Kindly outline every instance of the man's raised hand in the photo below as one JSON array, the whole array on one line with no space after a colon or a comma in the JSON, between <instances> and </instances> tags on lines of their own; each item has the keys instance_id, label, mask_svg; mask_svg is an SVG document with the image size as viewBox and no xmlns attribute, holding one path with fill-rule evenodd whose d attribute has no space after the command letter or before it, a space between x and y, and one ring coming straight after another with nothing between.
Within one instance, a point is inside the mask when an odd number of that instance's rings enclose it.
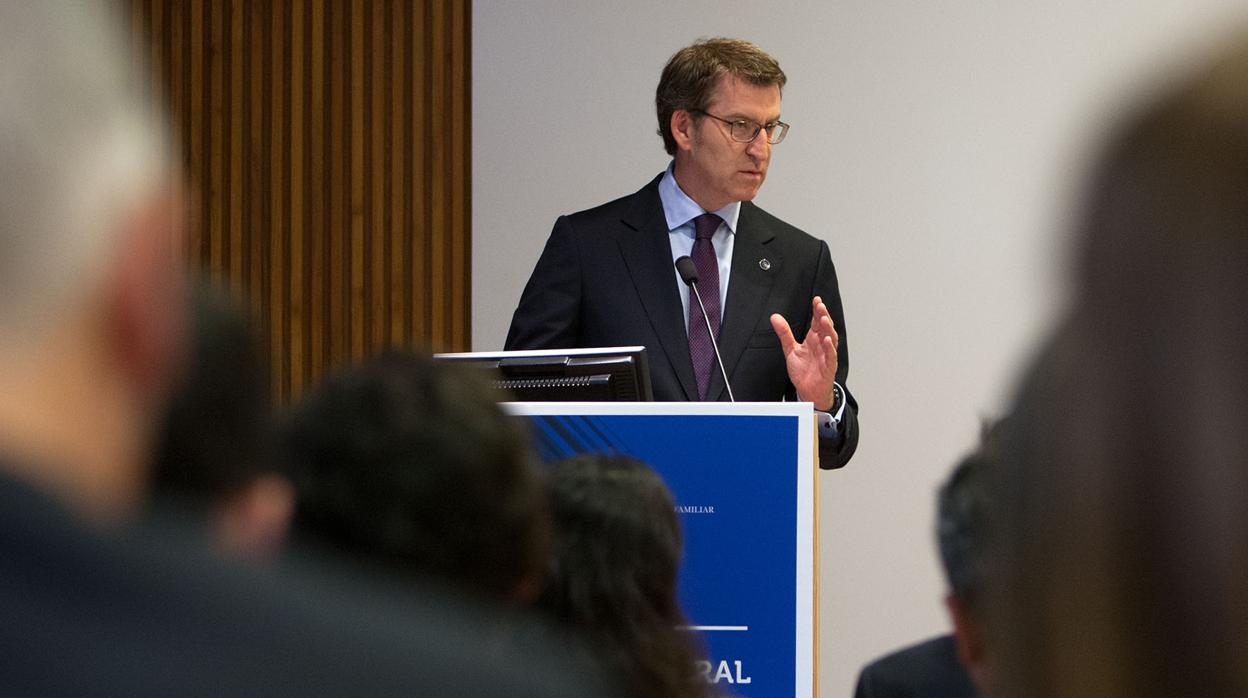
<instances>
[{"instance_id":1,"label":"man's raised hand","mask_svg":"<svg viewBox=\"0 0 1248 698\"><path fill-rule=\"evenodd\" d=\"M780 314L771 314L770 319L773 328L780 341L790 382L795 386L799 399L813 402L816 409L826 411L834 405L834 386L838 363L837 349L840 342L831 317L821 298L817 296L812 299L812 314L809 329L801 343L796 340L788 323Z\"/></svg>"}]
</instances>

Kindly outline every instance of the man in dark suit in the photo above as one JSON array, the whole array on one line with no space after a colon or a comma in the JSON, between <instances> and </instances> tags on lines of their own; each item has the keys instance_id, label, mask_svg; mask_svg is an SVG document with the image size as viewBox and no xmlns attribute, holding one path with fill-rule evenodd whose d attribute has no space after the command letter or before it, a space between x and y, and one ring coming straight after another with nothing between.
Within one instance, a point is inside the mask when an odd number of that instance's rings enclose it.
<instances>
[{"instance_id":1,"label":"man in dark suit","mask_svg":"<svg viewBox=\"0 0 1248 698\"><path fill-rule=\"evenodd\" d=\"M983 689L990 679L978 611L983 595L985 530L986 520L985 469L991 467L988 440L993 437L986 436L984 445L961 461L939 492L937 504L937 542L949 589L944 602L954 625L954 632L895 651L868 664L860 674L854 698L974 698L977 686Z\"/></svg>"},{"instance_id":2,"label":"man in dark suit","mask_svg":"<svg viewBox=\"0 0 1248 698\"><path fill-rule=\"evenodd\" d=\"M945 634L893 652L872 662L861 671L854 694L855 698L975 698L975 690L970 678L958 659L957 641L953 635Z\"/></svg>"},{"instance_id":3,"label":"man in dark suit","mask_svg":"<svg viewBox=\"0 0 1248 698\"><path fill-rule=\"evenodd\" d=\"M439 595L368 590L339 576L261 575L229 567L196 549L193 536L129 530L146 489L148 443L181 362L183 292L176 208L159 124L151 119L150 99L131 90L139 81L127 71L133 57L107 13L112 3L48 0L0 4L0 289L0 696L371 695L499 696L600 695L598 690L551 657L562 650L535 638L532 652L504 647L494 620Z\"/></svg>"},{"instance_id":4,"label":"man in dark suit","mask_svg":"<svg viewBox=\"0 0 1248 698\"><path fill-rule=\"evenodd\" d=\"M740 401L805 400L820 411L820 465L825 468L842 467L854 453L858 441L857 403L845 387L848 370L848 349L837 277L827 245L751 204L766 176L773 145L781 143L789 127L779 120L781 91L786 79L776 60L748 41L712 38L682 49L667 62L656 93L659 131L673 160L667 171L634 194L590 210L559 218L517 306L505 348L524 349L644 345L649 357L654 397L662 401L727 400L730 394L715 364L709 336L716 335L733 396ZM691 257L708 320L673 265L683 255Z\"/></svg>"}]
</instances>

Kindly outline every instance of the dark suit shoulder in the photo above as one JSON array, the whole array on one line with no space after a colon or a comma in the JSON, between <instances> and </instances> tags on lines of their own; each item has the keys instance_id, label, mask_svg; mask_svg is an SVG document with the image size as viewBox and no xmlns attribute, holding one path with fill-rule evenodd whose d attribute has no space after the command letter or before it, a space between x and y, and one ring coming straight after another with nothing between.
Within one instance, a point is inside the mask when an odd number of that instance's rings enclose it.
<instances>
[{"instance_id":1,"label":"dark suit shoulder","mask_svg":"<svg viewBox=\"0 0 1248 698\"><path fill-rule=\"evenodd\" d=\"M249 696L355 695L534 696L599 694L595 677L576 665L562 666L551 663L559 650L535 641L522 647L500 646L494 615L426 590L385 588L334 574L263 572L236 567L214 557L181 527L163 525L131 531L100 531L86 525L46 494L4 475L0 465L0 560L4 560L4 583L0 597L0 651L7 661L0 677L0 695Z\"/></svg>"},{"instance_id":2,"label":"dark suit shoulder","mask_svg":"<svg viewBox=\"0 0 1248 698\"><path fill-rule=\"evenodd\" d=\"M790 245L796 245L800 247L818 247L824 241L783 220L751 202L743 202L741 210L739 226L744 230L748 227L766 231L771 235Z\"/></svg>"},{"instance_id":3,"label":"dark suit shoulder","mask_svg":"<svg viewBox=\"0 0 1248 698\"><path fill-rule=\"evenodd\" d=\"M661 213L662 207L657 186L663 175L659 175L637 191L591 208L568 214L564 216L576 230L590 229L599 230L604 223L613 223L621 221L629 222L635 227L656 212Z\"/></svg>"},{"instance_id":4,"label":"dark suit shoulder","mask_svg":"<svg viewBox=\"0 0 1248 698\"><path fill-rule=\"evenodd\" d=\"M975 692L969 676L957 657L956 643L952 635L944 635L903 648L872 661L861 671L855 693L856 698L974 698Z\"/></svg>"}]
</instances>

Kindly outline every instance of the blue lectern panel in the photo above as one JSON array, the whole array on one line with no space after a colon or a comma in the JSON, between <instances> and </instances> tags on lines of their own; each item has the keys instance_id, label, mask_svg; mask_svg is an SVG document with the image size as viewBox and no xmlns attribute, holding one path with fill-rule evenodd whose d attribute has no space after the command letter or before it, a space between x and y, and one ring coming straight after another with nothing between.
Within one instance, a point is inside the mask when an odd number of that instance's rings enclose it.
<instances>
[{"instance_id":1,"label":"blue lectern panel","mask_svg":"<svg viewBox=\"0 0 1248 698\"><path fill-rule=\"evenodd\" d=\"M788 409L789 414L708 414L703 406L694 414L587 414L573 406L564 414L528 412L537 404L514 405L532 421L537 449L547 462L582 452L613 452L627 454L653 465L675 495L687 545L679 579L681 601L692 625L700 629L711 660L707 675L725 695L772 696L811 695L811 666L811 539L799 524L799 514L810 516L809 501L801 502L802 488L811 486L798 463L813 470L809 454L799 453L799 444L810 444L810 431L803 431L802 412ZM653 404L633 409L653 412Z\"/></svg>"}]
</instances>

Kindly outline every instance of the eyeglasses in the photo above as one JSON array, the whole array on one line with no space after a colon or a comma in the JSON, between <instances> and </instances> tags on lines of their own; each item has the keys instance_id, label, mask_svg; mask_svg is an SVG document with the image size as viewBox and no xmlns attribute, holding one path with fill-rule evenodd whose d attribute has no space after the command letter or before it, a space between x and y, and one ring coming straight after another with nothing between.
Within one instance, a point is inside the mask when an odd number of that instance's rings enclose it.
<instances>
[{"instance_id":1,"label":"eyeglasses","mask_svg":"<svg viewBox=\"0 0 1248 698\"><path fill-rule=\"evenodd\" d=\"M731 138L735 141L743 143L750 143L757 137L760 132L766 132L768 142L773 145L782 142L787 134L790 125L780 121L776 121L765 124L759 124L753 121L741 119L735 120L724 119L699 109L689 110L689 111L707 116L729 125Z\"/></svg>"}]
</instances>

